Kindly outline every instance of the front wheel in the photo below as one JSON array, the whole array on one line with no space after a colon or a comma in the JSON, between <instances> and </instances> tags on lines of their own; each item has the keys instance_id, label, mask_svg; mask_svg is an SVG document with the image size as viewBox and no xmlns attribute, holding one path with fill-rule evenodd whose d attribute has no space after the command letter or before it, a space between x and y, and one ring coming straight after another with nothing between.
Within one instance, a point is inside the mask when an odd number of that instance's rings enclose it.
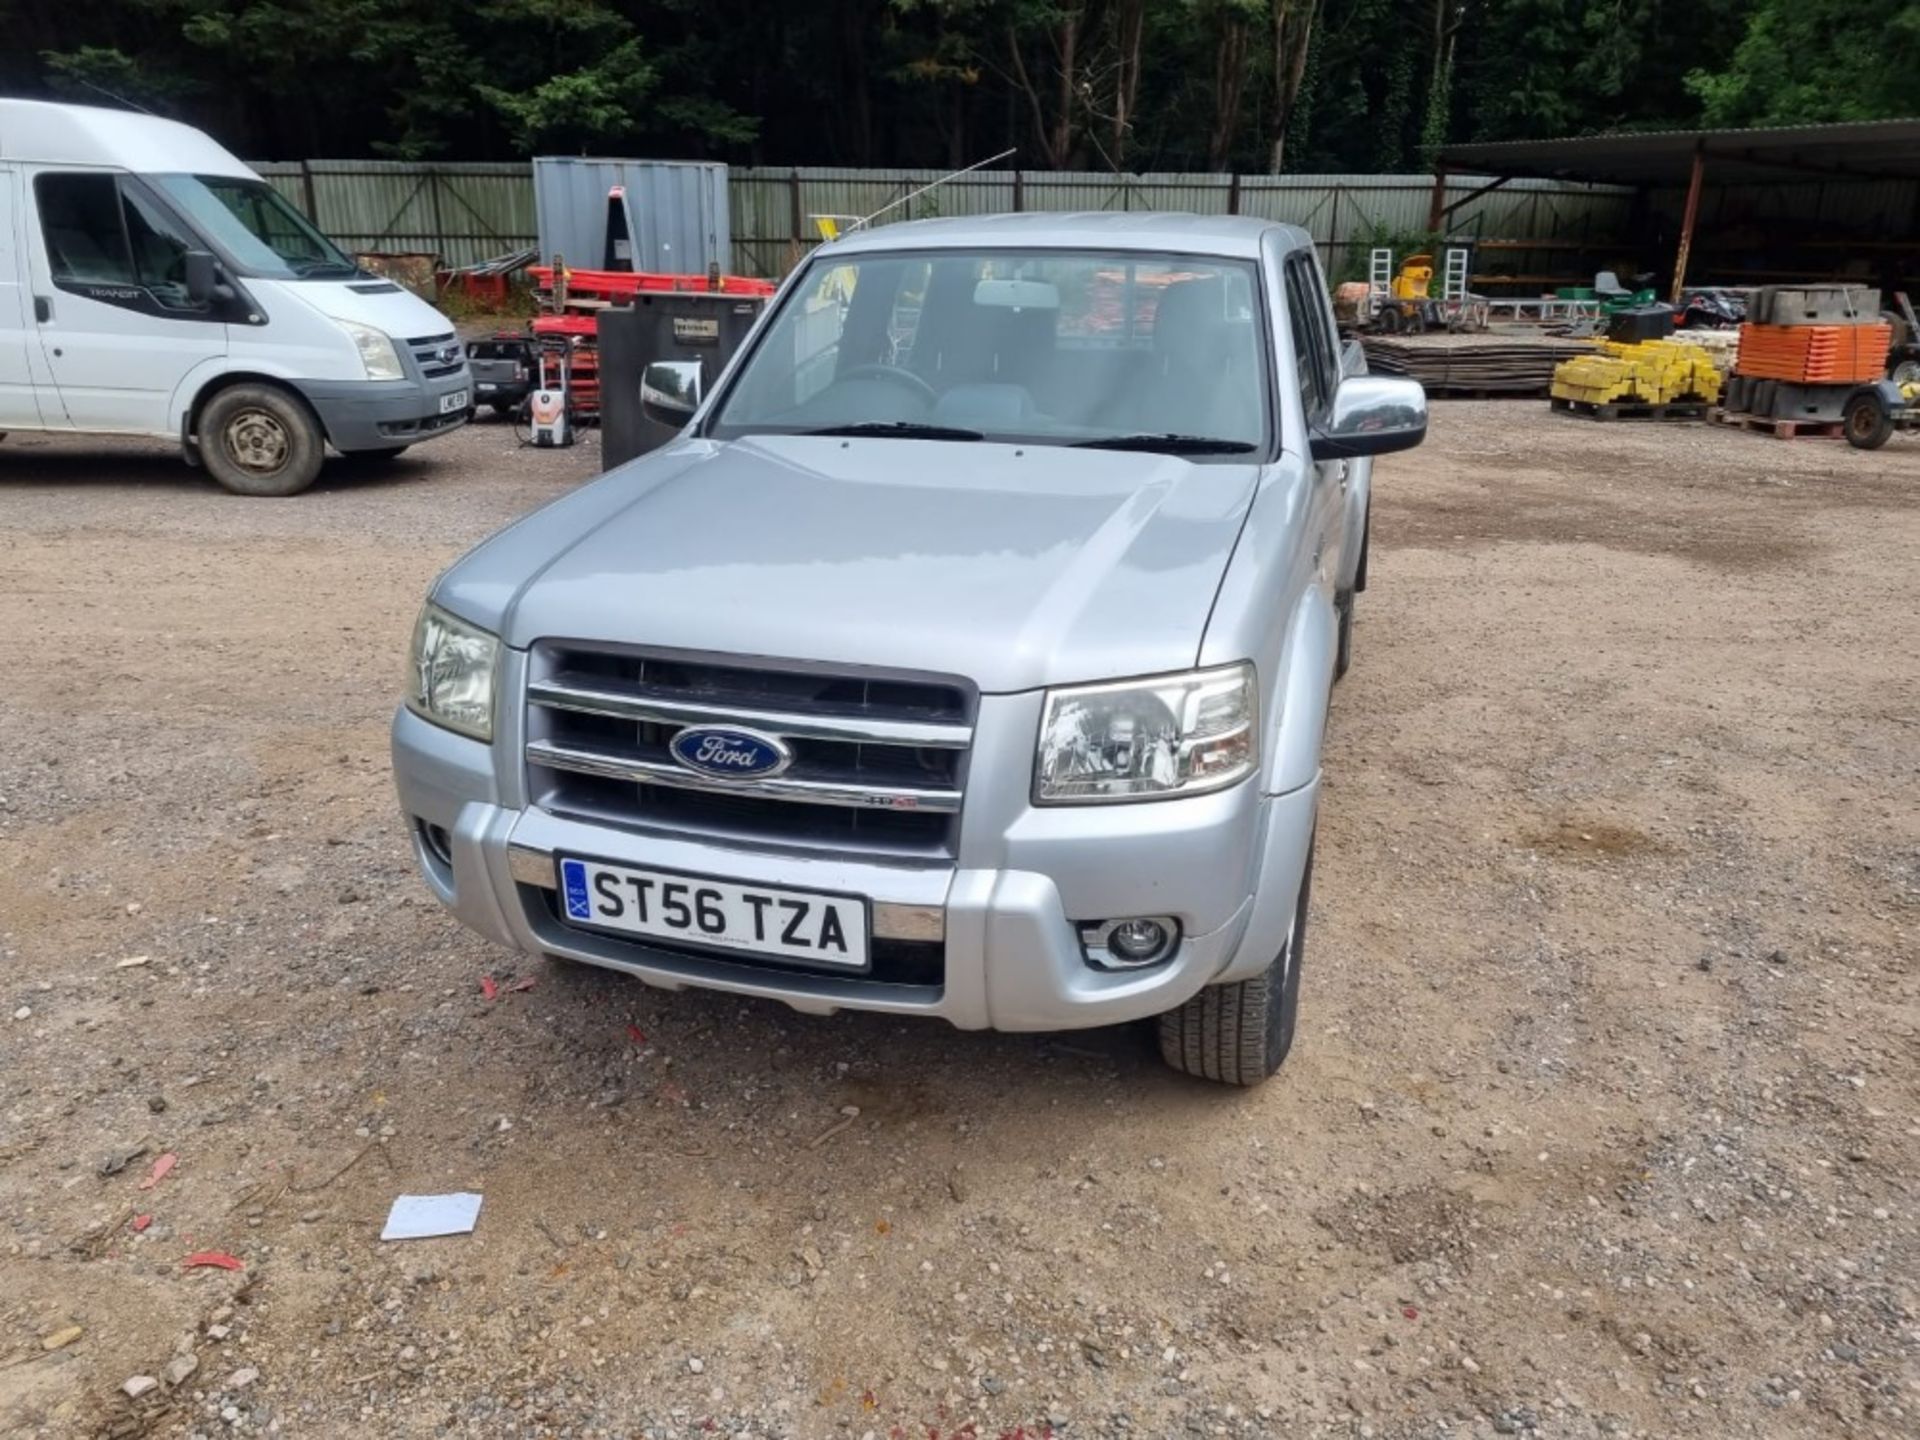
<instances>
[{"instance_id":1,"label":"front wheel","mask_svg":"<svg viewBox=\"0 0 1920 1440\"><path fill-rule=\"evenodd\" d=\"M324 453L324 438L311 411L297 398L270 385L240 384L218 392L205 406L198 421L199 449L207 469L220 484L236 494L258 497L289 497L307 489L318 475Z\"/></svg>"},{"instance_id":2,"label":"front wheel","mask_svg":"<svg viewBox=\"0 0 1920 1440\"><path fill-rule=\"evenodd\" d=\"M1163 1060L1173 1068L1198 1077L1237 1086L1256 1086L1277 1072L1289 1052L1295 1032L1314 851L1310 843L1295 910L1283 948L1263 973L1247 981L1206 987L1178 1009L1159 1017L1159 1040Z\"/></svg>"}]
</instances>

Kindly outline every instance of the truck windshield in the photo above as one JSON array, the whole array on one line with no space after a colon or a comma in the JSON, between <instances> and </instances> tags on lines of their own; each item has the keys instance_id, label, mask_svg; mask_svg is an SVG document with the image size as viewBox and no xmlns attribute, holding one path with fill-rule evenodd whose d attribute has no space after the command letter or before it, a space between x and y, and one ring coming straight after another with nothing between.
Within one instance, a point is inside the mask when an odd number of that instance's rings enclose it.
<instances>
[{"instance_id":1,"label":"truck windshield","mask_svg":"<svg viewBox=\"0 0 1920 1440\"><path fill-rule=\"evenodd\" d=\"M1251 262L1167 254L983 250L819 255L785 298L713 418L709 432L720 438L769 433L861 434L904 439L997 440L1229 456L1264 448L1269 425L1258 282Z\"/></svg>"},{"instance_id":2,"label":"truck windshield","mask_svg":"<svg viewBox=\"0 0 1920 1440\"><path fill-rule=\"evenodd\" d=\"M345 277L359 273L359 267L270 186L259 180L233 177L174 174L151 177L154 183L212 240L249 273L271 278Z\"/></svg>"}]
</instances>

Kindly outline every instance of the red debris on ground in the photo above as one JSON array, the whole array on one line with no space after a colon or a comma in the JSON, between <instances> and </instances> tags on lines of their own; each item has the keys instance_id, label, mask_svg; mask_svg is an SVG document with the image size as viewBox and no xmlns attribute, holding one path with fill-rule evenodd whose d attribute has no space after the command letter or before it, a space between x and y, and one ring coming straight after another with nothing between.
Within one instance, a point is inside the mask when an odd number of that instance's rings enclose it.
<instances>
[{"instance_id":1,"label":"red debris on ground","mask_svg":"<svg viewBox=\"0 0 1920 1440\"><path fill-rule=\"evenodd\" d=\"M235 1271L244 1269L244 1262L229 1254L217 1251L202 1251L187 1256L183 1262L184 1268L215 1267Z\"/></svg>"},{"instance_id":2,"label":"red debris on ground","mask_svg":"<svg viewBox=\"0 0 1920 1440\"><path fill-rule=\"evenodd\" d=\"M175 1168L178 1162L177 1155L169 1151L161 1155L156 1159L149 1175L140 1181L138 1187L143 1190L152 1189L162 1179Z\"/></svg>"},{"instance_id":3,"label":"red debris on ground","mask_svg":"<svg viewBox=\"0 0 1920 1440\"><path fill-rule=\"evenodd\" d=\"M644 1046L647 1042L647 1038L637 1025L629 1023L626 1027L626 1033L632 1043Z\"/></svg>"},{"instance_id":4,"label":"red debris on ground","mask_svg":"<svg viewBox=\"0 0 1920 1440\"><path fill-rule=\"evenodd\" d=\"M494 1001L500 992L499 987L490 975L483 975L480 982L483 998L488 1002Z\"/></svg>"},{"instance_id":5,"label":"red debris on ground","mask_svg":"<svg viewBox=\"0 0 1920 1440\"><path fill-rule=\"evenodd\" d=\"M131 1223L131 1229L136 1233L144 1232L151 1224L154 1216L148 1214L140 1214L133 1217Z\"/></svg>"},{"instance_id":6,"label":"red debris on ground","mask_svg":"<svg viewBox=\"0 0 1920 1440\"><path fill-rule=\"evenodd\" d=\"M1414 1306L1407 1306L1402 1308L1402 1313L1405 1318L1410 1321L1419 1319L1419 1311Z\"/></svg>"}]
</instances>

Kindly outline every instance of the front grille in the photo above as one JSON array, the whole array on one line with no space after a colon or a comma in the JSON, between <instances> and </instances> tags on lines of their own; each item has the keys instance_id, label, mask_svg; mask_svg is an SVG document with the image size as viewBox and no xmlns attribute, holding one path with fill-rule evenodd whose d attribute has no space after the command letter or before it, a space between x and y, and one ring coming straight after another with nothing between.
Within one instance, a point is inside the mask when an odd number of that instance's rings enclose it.
<instances>
[{"instance_id":1,"label":"front grille","mask_svg":"<svg viewBox=\"0 0 1920 1440\"><path fill-rule=\"evenodd\" d=\"M727 664L558 644L539 645L529 690L527 757L535 802L550 810L605 823L696 833L717 839L927 855L952 855L972 733L973 692L959 681ZM773 778L714 780L679 765L668 746L679 731L692 725L733 726L778 736L793 754L790 768Z\"/></svg>"},{"instance_id":2,"label":"front grille","mask_svg":"<svg viewBox=\"0 0 1920 1440\"><path fill-rule=\"evenodd\" d=\"M452 331L443 334L411 339L404 342L424 377L428 379L439 379L458 374L466 365L465 353Z\"/></svg>"}]
</instances>

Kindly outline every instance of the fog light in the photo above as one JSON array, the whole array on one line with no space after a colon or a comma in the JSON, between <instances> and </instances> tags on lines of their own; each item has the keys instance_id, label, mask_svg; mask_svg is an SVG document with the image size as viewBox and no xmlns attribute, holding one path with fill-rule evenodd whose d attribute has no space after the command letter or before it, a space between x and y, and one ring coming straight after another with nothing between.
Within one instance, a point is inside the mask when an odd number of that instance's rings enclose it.
<instances>
[{"instance_id":1,"label":"fog light","mask_svg":"<svg viewBox=\"0 0 1920 1440\"><path fill-rule=\"evenodd\" d=\"M1082 926L1081 938L1088 963L1104 969L1130 969L1151 965L1169 958L1177 946L1180 931L1178 923L1169 917L1137 917Z\"/></svg>"},{"instance_id":2,"label":"fog light","mask_svg":"<svg viewBox=\"0 0 1920 1440\"><path fill-rule=\"evenodd\" d=\"M1119 924L1109 932L1108 945L1117 958L1134 963L1143 963L1157 957L1166 947L1168 936L1166 929L1157 921L1150 919L1134 919Z\"/></svg>"}]
</instances>

